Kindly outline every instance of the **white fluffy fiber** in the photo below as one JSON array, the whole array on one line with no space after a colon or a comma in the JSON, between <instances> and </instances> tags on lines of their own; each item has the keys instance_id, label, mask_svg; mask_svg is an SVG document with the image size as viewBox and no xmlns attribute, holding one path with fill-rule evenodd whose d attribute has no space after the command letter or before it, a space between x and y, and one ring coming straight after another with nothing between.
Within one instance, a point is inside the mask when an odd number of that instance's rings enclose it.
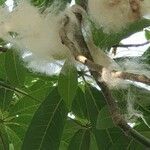
<instances>
[{"instance_id":1,"label":"white fluffy fiber","mask_svg":"<svg viewBox=\"0 0 150 150\"><path fill-rule=\"evenodd\" d=\"M47 12L50 12L46 14L40 14L38 8L35 7L25 0L19 2L12 12L9 12L6 7L2 8L0 8L0 37L1 37L5 40L13 44L13 46L18 48L24 55L24 52L29 51L33 55L29 57L23 56L25 61L28 62L28 67L33 69L34 70L39 72L43 72L47 73L47 68L44 67L49 65L48 63L56 60L60 60L66 58L70 58L71 56L70 52L67 47L62 44L59 35L59 31L61 24L62 17L66 14L70 16L72 23L77 23L75 16L68 7L67 9L66 7L65 11L58 14L52 13L55 12L55 11L53 7L48 9ZM112 63L105 54L96 52L93 49L92 55L93 54L95 59L94 60L101 65L103 65L107 67ZM68 25L68 34L70 38L72 38L73 26L71 23L69 27ZM16 32L18 35L15 37L10 36L9 32L11 31L12 32ZM40 66L42 66L46 69L39 69L39 68L43 68ZM54 72L55 74L55 71L51 71ZM50 65L53 66L55 65ZM55 69L50 69L53 70Z\"/></svg>"},{"instance_id":2,"label":"white fluffy fiber","mask_svg":"<svg viewBox=\"0 0 150 150\"><path fill-rule=\"evenodd\" d=\"M88 3L89 13L94 21L102 27L103 27L105 33L106 32L116 32L123 28L124 28L130 23L134 21L135 21L135 19L130 7L129 2L129 0L90 0L89 1ZM150 2L149 0L145 0L140 2L141 4L141 15L144 16L150 13ZM116 1L116 2L118 1L118 4L114 4L112 3Z\"/></svg>"},{"instance_id":3,"label":"white fluffy fiber","mask_svg":"<svg viewBox=\"0 0 150 150\"><path fill-rule=\"evenodd\" d=\"M127 60L122 62L121 61L120 66L122 66L121 70L120 71L136 74L143 75L147 76L149 79L150 75L150 67L148 65L144 64L143 65L140 61L134 60L136 61ZM102 73L101 80L106 82L110 88L127 88L130 83L135 84L132 82L127 81L129 80L125 80L117 78L116 77L112 75L111 71L108 69L104 68L102 71ZM119 71L118 73L120 73Z\"/></svg>"},{"instance_id":4,"label":"white fluffy fiber","mask_svg":"<svg viewBox=\"0 0 150 150\"><path fill-rule=\"evenodd\" d=\"M150 0L144 0L143 2L142 0L141 7L141 12L142 16L148 19L150 19Z\"/></svg>"},{"instance_id":5,"label":"white fluffy fiber","mask_svg":"<svg viewBox=\"0 0 150 150\"><path fill-rule=\"evenodd\" d=\"M59 35L59 29L61 25L62 16L66 13L68 14L74 23L76 20L74 16L68 8L60 14L55 15L55 13L50 13L44 14L40 14L38 8L34 7L28 2L24 0L24 1L19 2L12 12L9 12L6 7L0 7L0 37L7 41L12 43L16 47L22 51L22 53L29 51L33 55L28 57L24 56L24 60L28 62L28 68L32 68L36 71L40 72L44 72L48 74L52 74L56 72L57 69L54 69L55 65L49 65L49 61L50 62L55 62L55 60L59 60L63 59L67 57L71 57L70 51L61 42ZM123 26L126 20L120 16L117 11L124 10L122 15L126 16L125 12L129 9L125 9L125 6L119 7L115 10L115 9L110 10L103 7L103 6L108 1L102 0L95 0L93 1L89 0L90 8L96 10L94 11L95 15L99 10L101 13L101 15L97 15L98 19L101 19L101 24L104 25L106 30L112 29L112 27L117 29L120 25ZM113 63L105 54L97 52L93 46L92 48L93 52L91 52L95 62L106 67L111 66L111 68ZM114 81L110 76L109 71L104 70L102 80L107 81L111 85L116 85L120 83L120 79ZM8 32L15 32L18 34L16 37L12 37ZM69 34L71 35L73 27L70 24L69 29ZM47 73L47 69L52 70ZM118 17L118 20L112 20ZM123 4L127 1L124 0ZM98 9L94 9L95 6ZM120 22L121 19L124 22ZM98 5L102 3L103 5ZM45 67L49 66L49 68ZM148 3L147 6L148 8Z\"/></svg>"},{"instance_id":6,"label":"white fluffy fiber","mask_svg":"<svg viewBox=\"0 0 150 150\"><path fill-rule=\"evenodd\" d=\"M47 14L40 14L38 9L30 4L29 2L25 1L20 1L18 5L12 12L7 12L9 11L5 8L1 8L0 11L0 36L4 39L10 42L19 49L24 50L22 51L27 50L33 53L34 57L37 57L44 60L60 59L66 57L70 56L70 52L69 51L61 42L59 35L59 29L61 24L61 20L62 14L56 15L52 13L45 15ZM13 38L7 33L11 31L11 32L15 32L18 34L16 38Z\"/></svg>"},{"instance_id":7,"label":"white fluffy fiber","mask_svg":"<svg viewBox=\"0 0 150 150\"><path fill-rule=\"evenodd\" d=\"M53 6L46 11L46 13L40 14L39 9L31 5L27 0L22 0L24 1L19 1L11 13L7 8L8 7L0 7L0 37L9 43L11 43L14 47L18 49L22 55L23 59L27 62L27 67L37 72L45 73L49 75L59 73L61 66L57 65L57 60L62 60L62 64L63 63L65 58L70 58L71 56L70 52L67 47L62 44L59 35L59 31L61 24L62 18L66 13L71 18L73 22L76 21L75 18L74 14L67 8L62 12L56 15L56 11ZM71 24L69 27L68 25L68 32L69 36L73 33L73 28ZM13 32L17 33L17 36L15 37L10 36L9 32Z\"/></svg>"}]
</instances>

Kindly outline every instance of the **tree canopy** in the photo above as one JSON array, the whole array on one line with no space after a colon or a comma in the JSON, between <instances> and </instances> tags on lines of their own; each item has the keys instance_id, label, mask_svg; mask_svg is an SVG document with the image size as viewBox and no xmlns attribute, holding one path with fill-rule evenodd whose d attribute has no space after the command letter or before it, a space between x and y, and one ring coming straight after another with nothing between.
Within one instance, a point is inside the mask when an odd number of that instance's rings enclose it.
<instances>
[{"instance_id":1,"label":"tree canopy","mask_svg":"<svg viewBox=\"0 0 150 150\"><path fill-rule=\"evenodd\" d=\"M143 150L150 147L150 66L150 50L149 46L150 36L150 19L145 18L141 18L135 21L118 31L105 32L104 27L94 22L88 11L88 4L87 0L76 0L77 7L70 6L70 0L32 0L31 3L43 16L51 14L51 5L56 11L53 13L61 18L60 25L58 29L58 34L59 40L71 58L64 59L65 55L59 60L48 61L47 59L38 61L38 56L35 62L30 63L24 59L24 51L20 50L21 47L17 42L25 37L20 38L18 32L30 34L26 31L9 31L10 39L2 33L3 30L2 25L9 16L9 12L3 17L1 11L5 7L5 0L0 0L0 70L0 150L106 150L104 149L113 150ZM108 58L119 66L120 70L109 68L95 62L89 50L91 47L88 45L88 38L93 40L89 42L95 48L106 53L112 53L115 58ZM121 48L132 51L131 47L144 47L146 44L148 48L140 55L130 56L126 55L119 57L115 57ZM122 40L142 30L145 37L145 43L137 42L137 44L129 42L129 44L124 44ZM19 2L14 0L13 9L17 8L21 12L17 6ZM69 13L59 13L66 10L66 5L70 8ZM134 70L129 70L130 64L134 64ZM25 15L21 19L27 20L25 16L31 16L31 14ZM35 20L31 20L28 24L30 30L30 24ZM29 38L29 44L32 44L32 40ZM16 14L12 10L12 16ZM73 33L73 38L69 35ZM25 44L22 48L27 48ZM33 65L36 69L31 69ZM39 42L37 45L44 44ZM73 19L70 16L75 15ZM41 32L47 32L42 29ZM53 24L54 20L50 20ZM39 20L39 28L41 22ZM61 54L61 50L57 52ZM39 35L34 35L35 38ZM15 44L19 45L16 48ZM34 57L28 60L33 60ZM41 38L40 40L47 40Z\"/></svg>"}]
</instances>

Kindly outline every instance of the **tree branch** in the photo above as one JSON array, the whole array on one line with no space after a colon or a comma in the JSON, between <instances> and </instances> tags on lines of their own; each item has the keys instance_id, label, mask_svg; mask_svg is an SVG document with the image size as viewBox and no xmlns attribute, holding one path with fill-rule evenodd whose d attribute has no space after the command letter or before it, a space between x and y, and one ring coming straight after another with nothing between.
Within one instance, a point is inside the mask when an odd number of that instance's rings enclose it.
<instances>
[{"instance_id":1,"label":"tree branch","mask_svg":"<svg viewBox=\"0 0 150 150\"><path fill-rule=\"evenodd\" d=\"M112 71L111 73L113 77L123 79L134 81L139 82L146 83L144 84L150 85L150 78L146 77L148 76L136 74L127 72L116 71Z\"/></svg>"},{"instance_id":2,"label":"tree branch","mask_svg":"<svg viewBox=\"0 0 150 150\"><path fill-rule=\"evenodd\" d=\"M136 47L144 46L148 44L150 44L150 41L146 41L146 42L139 44L123 44L113 45L112 48L116 48L120 47L123 48Z\"/></svg>"},{"instance_id":3,"label":"tree branch","mask_svg":"<svg viewBox=\"0 0 150 150\"><path fill-rule=\"evenodd\" d=\"M77 30L79 31L75 33L75 38L80 47L83 52L85 56L79 53L75 46L73 42L71 42L67 36L67 35L64 29L62 28L60 31L60 36L63 44L65 44L69 49L72 53L75 59L81 63L87 66L91 71L95 71L101 74L104 67L100 65L94 63L92 58L90 54L89 56L89 53L87 53L88 48L85 41L84 42L83 36L81 39L81 35L80 33L81 31ZM127 79L130 80L144 83L150 85L150 79L144 75L140 75L126 72L117 71L113 70L111 73L112 77L123 79ZM66 16L64 19L63 26L65 27L69 22L69 18ZM88 57L85 57L86 56Z\"/></svg>"},{"instance_id":4,"label":"tree branch","mask_svg":"<svg viewBox=\"0 0 150 150\"><path fill-rule=\"evenodd\" d=\"M63 44L67 46L77 61L79 61L88 67L89 67L91 73L96 81L98 85L101 89L104 96L108 105L110 113L114 123L115 124L122 129L125 133L141 143L148 147L150 147L150 140L140 134L128 125L126 121L125 121L123 117L120 113L119 109L116 103L114 98L113 98L111 93L106 83L99 80L101 75L101 71L99 70L102 70L103 66L100 66L94 63L87 45L85 41L81 31L82 29L76 31L78 32L80 31L79 35L77 32L75 35L76 38L74 39L77 41L79 48L80 46L81 51L84 49L86 49L85 57L79 53L78 54L78 49L76 48L74 44L68 37L66 31L66 25L70 22L69 17L65 16L63 22L62 26L59 33L60 33L60 37L62 41ZM78 16L76 17L80 20L78 21L81 22L82 14L79 15L81 15L80 17ZM83 43L80 42L79 39L82 40ZM98 67L98 71L92 71L97 69ZM81 29L81 26L80 27Z\"/></svg>"}]
</instances>

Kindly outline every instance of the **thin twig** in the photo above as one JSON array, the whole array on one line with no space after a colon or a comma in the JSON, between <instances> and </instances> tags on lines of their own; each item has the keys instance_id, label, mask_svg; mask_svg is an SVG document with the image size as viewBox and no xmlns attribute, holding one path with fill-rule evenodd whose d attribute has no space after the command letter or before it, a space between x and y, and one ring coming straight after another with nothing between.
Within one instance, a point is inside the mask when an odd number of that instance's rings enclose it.
<instances>
[{"instance_id":1,"label":"thin twig","mask_svg":"<svg viewBox=\"0 0 150 150\"><path fill-rule=\"evenodd\" d=\"M123 48L136 47L144 46L148 44L150 44L150 41L146 41L146 42L138 44L123 44L113 45L112 48L116 48L120 47Z\"/></svg>"}]
</instances>

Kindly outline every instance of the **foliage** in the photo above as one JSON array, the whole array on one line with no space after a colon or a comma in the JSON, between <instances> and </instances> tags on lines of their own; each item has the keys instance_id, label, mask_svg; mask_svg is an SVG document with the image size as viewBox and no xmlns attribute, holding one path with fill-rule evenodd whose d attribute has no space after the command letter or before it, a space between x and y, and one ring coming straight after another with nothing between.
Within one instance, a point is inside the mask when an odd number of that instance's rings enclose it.
<instances>
[{"instance_id":1,"label":"foliage","mask_svg":"<svg viewBox=\"0 0 150 150\"><path fill-rule=\"evenodd\" d=\"M47 76L44 74L39 74L26 69L24 64L14 49L10 49L5 53L0 53L0 150L68 150L103 150L107 149L114 150L127 150L125 149L134 150L143 150L145 147L131 138L126 136L121 130L114 125L110 116L105 99L101 91L83 79L80 83L76 68L71 64L65 63L59 76ZM109 35L105 34L94 26L93 31L94 38L96 45L101 46L104 48L110 48L113 44L117 44L125 35L129 35L149 25L150 25L150 22L144 20L143 22L137 23L130 27L127 30L115 35L111 34ZM150 94L148 90L139 88L133 84L133 92L137 93L135 102L137 110L141 111L146 119L147 123L150 123L150 103L149 98ZM126 114L126 96L127 90L116 90L118 89L112 91L123 114ZM141 118L137 120L136 119L134 128L146 137L150 138L150 132L149 128ZM49 6L55 0L32 0L34 5L44 8ZM146 59L145 63L150 64L150 48L143 55ZM150 38L150 33L146 29L146 36L149 41ZM73 114L76 118L69 117L68 113ZM1 5L3 1L0 0ZM65 0L64 3L69 2ZM61 0L57 2L62 2Z\"/></svg>"}]
</instances>

